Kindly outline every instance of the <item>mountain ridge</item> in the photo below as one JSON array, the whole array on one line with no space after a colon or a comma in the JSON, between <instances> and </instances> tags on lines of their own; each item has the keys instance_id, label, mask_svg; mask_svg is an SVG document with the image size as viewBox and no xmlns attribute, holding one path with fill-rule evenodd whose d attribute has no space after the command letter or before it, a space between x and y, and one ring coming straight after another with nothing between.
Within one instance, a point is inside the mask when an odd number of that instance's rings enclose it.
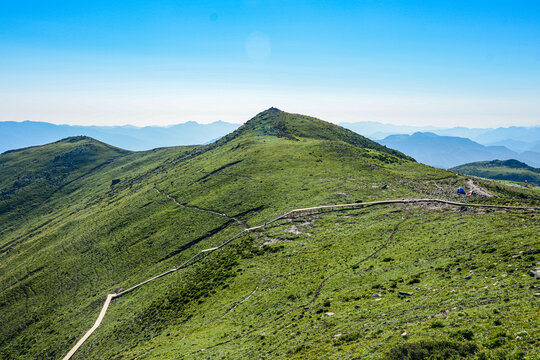
<instances>
[{"instance_id":1,"label":"mountain ridge","mask_svg":"<svg viewBox=\"0 0 540 360\"><path fill-rule=\"evenodd\" d=\"M128 125L124 126L91 126L69 125L57 125L45 122L25 121L23 122L0 122L0 153L14 149L47 144L67 137L83 135L88 136L112 145L134 151L144 151L160 147L200 144L210 141L225 135L240 125L218 121L208 124L201 124L191 121L166 127L154 126L136 127Z\"/></svg>"}]
</instances>

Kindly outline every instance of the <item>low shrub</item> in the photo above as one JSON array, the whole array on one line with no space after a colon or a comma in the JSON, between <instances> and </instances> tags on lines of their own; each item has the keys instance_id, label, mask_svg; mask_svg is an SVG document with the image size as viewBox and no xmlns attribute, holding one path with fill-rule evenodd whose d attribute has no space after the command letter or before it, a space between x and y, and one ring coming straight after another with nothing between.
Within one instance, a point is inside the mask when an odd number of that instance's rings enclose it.
<instances>
[{"instance_id":1,"label":"low shrub","mask_svg":"<svg viewBox=\"0 0 540 360\"><path fill-rule=\"evenodd\" d=\"M435 321L430 324L431 329L432 328L443 328L445 325L444 326L443 322L439 321Z\"/></svg>"},{"instance_id":2,"label":"low shrub","mask_svg":"<svg viewBox=\"0 0 540 360\"><path fill-rule=\"evenodd\" d=\"M470 341L474 338L474 334L472 330L468 329L461 329L453 333L453 337L457 340L465 340Z\"/></svg>"},{"instance_id":3,"label":"low shrub","mask_svg":"<svg viewBox=\"0 0 540 360\"><path fill-rule=\"evenodd\" d=\"M385 360L421 360L428 359L432 360L439 359L460 359L469 357L477 352L478 348L476 344L469 342L465 343L461 342L447 341L431 341L423 340L421 341L404 343L394 347L384 357Z\"/></svg>"}]
</instances>

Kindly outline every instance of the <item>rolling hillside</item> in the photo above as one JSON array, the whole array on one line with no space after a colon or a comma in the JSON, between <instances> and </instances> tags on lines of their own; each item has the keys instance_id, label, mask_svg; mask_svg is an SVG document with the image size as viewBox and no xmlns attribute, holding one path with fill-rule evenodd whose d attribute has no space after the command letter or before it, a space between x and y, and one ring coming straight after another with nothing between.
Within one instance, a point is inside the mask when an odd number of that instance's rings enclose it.
<instances>
[{"instance_id":1,"label":"rolling hillside","mask_svg":"<svg viewBox=\"0 0 540 360\"><path fill-rule=\"evenodd\" d=\"M531 167L524 163L513 159L511 160L498 160L482 162L476 162L465 164L455 167L450 170L465 174L492 179L514 181L523 183L526 181L533 184L540 185L540 169Z\"/></svg>"},{"instance_id":2,"label":"rolling hillside","mask_svg":"<svg viewBox=\"0 0 540 360\"><path fill-rule=\"evenodd\" d=\"M471 204L519 206L533 209L540 206L538 191L513 188L422 165L407 156L328 122L271 108L259 114L238 129L210 145L165 148L144 152L127 152L85 137L68 138L59 142L0 155L0 319L0 359L60 359L95 322L106 297L180 265L200 253L191 264L114 299L100 327L74 355L72 359L316 359L401 359L400 354L418 354L410 359L423 359L426 352L440 358L534 358L538 349L537 288L536 274L539 218L538 211L459 206L432 202L361 205L372 201L393 199L434 198ZM456 187L483 187L488 195L465 199L454 193ZM336 211L313 210L287 211L324 205L357 203Z\"/></svg>"}]
</instances>

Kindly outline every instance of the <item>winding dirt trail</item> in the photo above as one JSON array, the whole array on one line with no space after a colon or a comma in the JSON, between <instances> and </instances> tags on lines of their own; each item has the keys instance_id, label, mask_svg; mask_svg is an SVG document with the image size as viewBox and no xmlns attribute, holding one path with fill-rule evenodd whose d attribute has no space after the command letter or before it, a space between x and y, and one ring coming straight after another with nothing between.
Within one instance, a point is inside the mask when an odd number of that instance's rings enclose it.
<instances>
[{"instance_id":1,"label":"winding dirt trail","mask_svg":"<svg viewBox=\"0 0 540 360\"><path fill-rule=\"evenodd\" d=\"M206 211L221 216L233 219L242 225L244 229L218 246L202 250L179 266L148 279L116 294L108 294L101 311L95 323L66 355L62 360L69 360L73 355L77 351L99 326L113 298L122 296L148 283L186 267L192 263L200 256L206 253L216 251L227 245L245 233L263 228L275 222L292 215L298 214L301 216L310 215L327 210L343 210L360 208L379 205L394 204L437 203L463 207L489 208L507 210L539 211L540 208L532 208L515 206L493 205L463 203L438 199L402 199L375 201L370 202L328 205L295 209L289 211L263 224L252 227L247 227L247 225L239 220L218 212L190 206L183 205L171 196L154 188L160 194L166 196L178 205L182 207L195 209L201 211ZM278 316L279 319L285 316L295 309ZM308 305L315 301L320 289L318 289L316 295ZM319 286L322 288L327 279ZM229 340L232 341L238 339L236 338ZM391 241L392 235L388 242ZM372 253L369 257L374 256Z\"/></svg>"}]
</instances>

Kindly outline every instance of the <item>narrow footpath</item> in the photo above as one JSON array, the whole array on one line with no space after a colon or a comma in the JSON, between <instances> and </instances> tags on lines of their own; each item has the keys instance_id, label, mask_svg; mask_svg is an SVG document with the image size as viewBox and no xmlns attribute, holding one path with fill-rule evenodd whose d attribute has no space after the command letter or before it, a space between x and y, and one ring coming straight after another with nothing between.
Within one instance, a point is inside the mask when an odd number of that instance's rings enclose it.
<instances>
[{"instance_id":1,"label":"narrow footpath","mask_svg":"<svg viewBox=\"0 0 540 360\"><path fill-rule=\"evenodd\" d=\"M246 228L246 226L245 222L237 218L232 216L228 216L227 214L223 213L213 210L201 208L196 206L192 206L185 204L181 203L175 198L171 195L160 190L154 187L154 189L158 194L166 196L168 199L172 200L175 204L179 206L187 209L191 209L199 211L206 212L233 220L238 223L238 224L244 228Z\"/></svg>"}]
</instances>

